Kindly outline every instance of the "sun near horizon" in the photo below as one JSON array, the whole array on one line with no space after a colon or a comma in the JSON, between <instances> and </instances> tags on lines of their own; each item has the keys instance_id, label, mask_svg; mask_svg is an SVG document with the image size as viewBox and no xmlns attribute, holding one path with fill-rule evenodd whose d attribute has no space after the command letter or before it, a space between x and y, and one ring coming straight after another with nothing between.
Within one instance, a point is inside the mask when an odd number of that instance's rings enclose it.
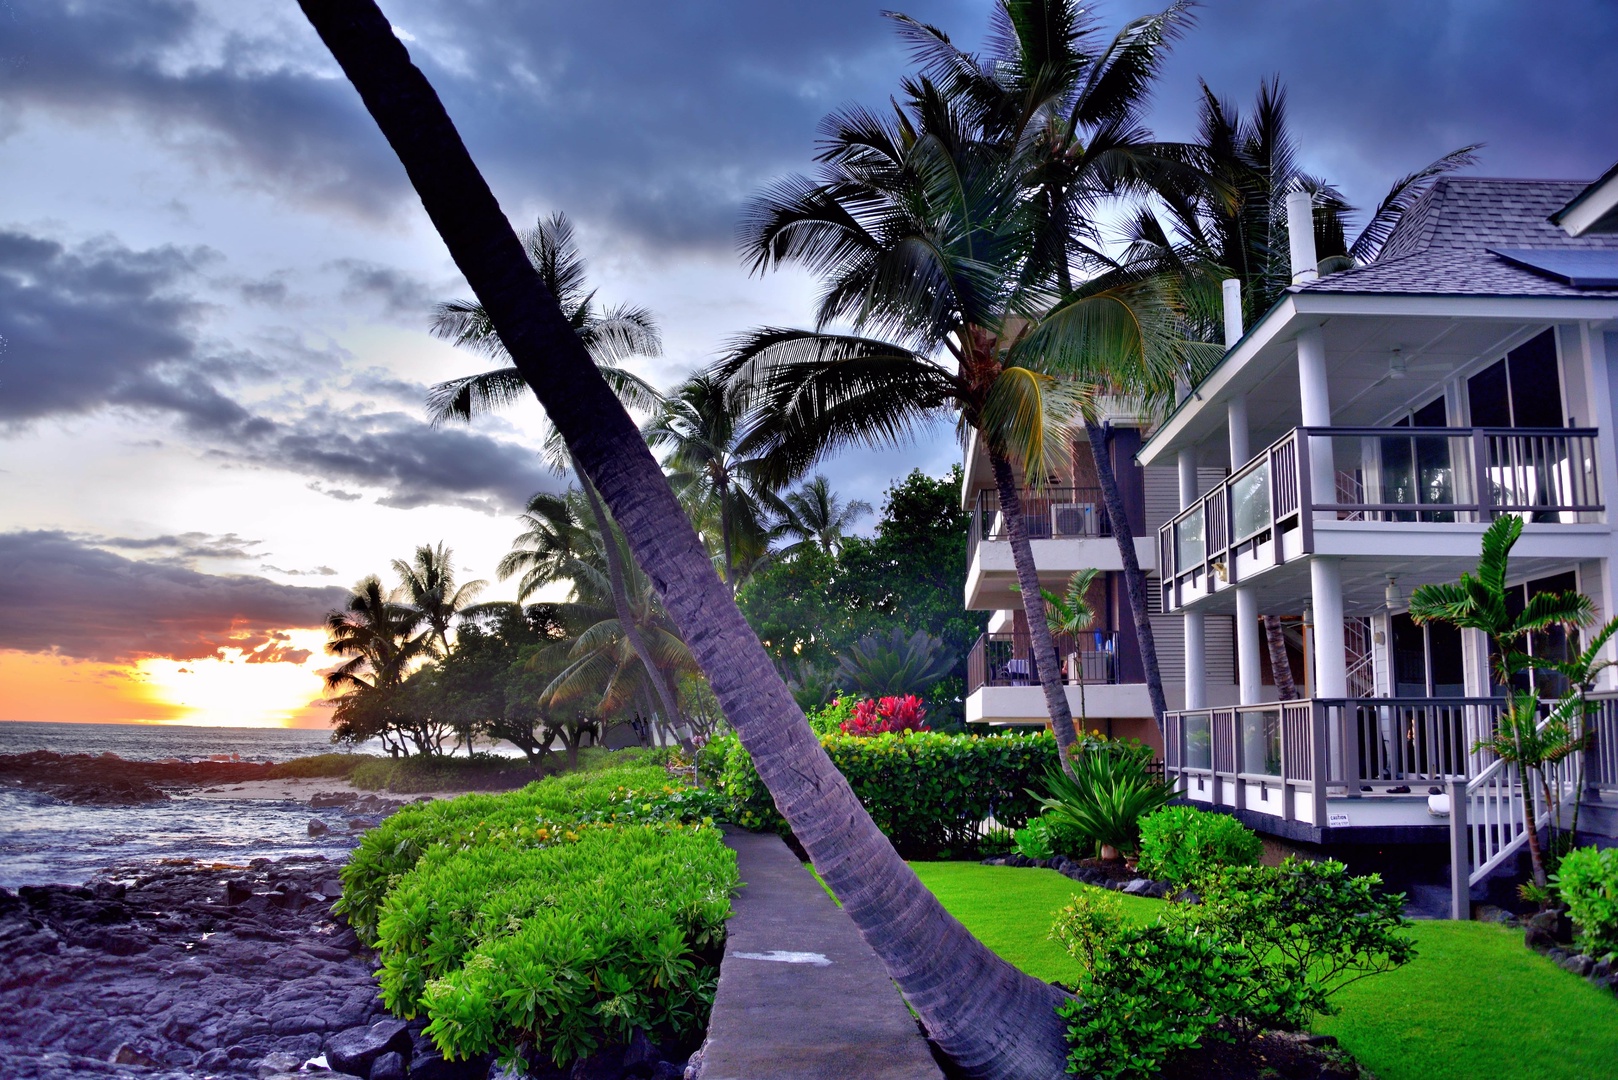
<instances>
[{"instance_id":1,"label":"sun near horizon","mask_svg":"<svg viewBox=\"0 0 1618 1080\"><path fill-rule=\"evenodd\" d=\"M319 705L323 695L322 673L333 661L324 652L325 634L319 629L291 629L284 644L289 650L308 652L300 662L282 659L266 662L244 648L226 648L209 657L182 660L166 657L147 657L125 663L104 663L42 653L0 650L0 722L29 721L146 725L324 729L330 725L330 709Z\"/></svg>"}]
</instances>

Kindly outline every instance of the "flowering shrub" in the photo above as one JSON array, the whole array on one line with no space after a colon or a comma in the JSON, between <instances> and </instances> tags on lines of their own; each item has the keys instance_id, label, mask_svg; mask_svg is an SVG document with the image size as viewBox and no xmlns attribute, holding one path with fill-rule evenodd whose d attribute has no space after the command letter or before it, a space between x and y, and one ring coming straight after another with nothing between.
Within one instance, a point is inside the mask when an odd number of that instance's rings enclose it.
<instances>
[{"instance_id":1,"label":"flowering shrub","mask_svg":"<svg viewBox=\"0 0 1618 1080\"><path fill-rule=\"evenodd\" d=\"M806 715L811 727L817 735L835 734L844 730L846 725L852 720L857 702L852 695L843 695L817 709L807 710Z\"/></svg>"},{"instance_id":2,"label":"flowering shrub","mask_svg":"<svg viewBox=\"0 0 1618 1080\"><path fill-rule=\"evenodd\" d=\"M917 695L911 694L900 697L887 696L879 699L863 699L855 705L851 716L841 724L840 729L844 734L866 737L883 734L930 730L923 722L926 711Z\"/></svg>"}]
</instances>

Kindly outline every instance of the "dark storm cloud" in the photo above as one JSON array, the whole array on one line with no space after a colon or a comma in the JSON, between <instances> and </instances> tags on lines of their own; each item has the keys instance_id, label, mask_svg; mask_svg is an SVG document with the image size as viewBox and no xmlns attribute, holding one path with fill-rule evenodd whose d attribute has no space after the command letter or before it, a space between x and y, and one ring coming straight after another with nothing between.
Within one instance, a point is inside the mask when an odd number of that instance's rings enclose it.
<instances>
[{"instance_id":1,"label":"dark storm cloud","mask_svg":"<svg viewBox=\"0 0 1618 1080\"><path fill-rule=\"evenodd\" d=\"M197 358L191 330L199 312L196 302L177 288L207 255L171 247L136 252L106 238L70 248L56 241L13 230L0 230L0 333L8 342L0 364L0 421L26 421L50 414L87 412L114 402L180 411L200 426L218 426L243 417L242 411L207 387L169 381Z\"/></svg>"},{"instance_id":2,"label":"dark storm cloud","mask_svg":"<svg viewBox=\"0 0 1618 1080\"><path fill-rule=\"evenodd\" d=\"M0 94L13 106L37 105L94 119L110 110L126 110L155 129L173 145L206 164L222 165L301 198L337 204L370 215L386 212L407 189L403 172L345 80L329 77L337 69L303 20L272 23L260 39L230 36L209 60L198 57L212 28L198 4L182 0L85 0L67 5L55 0L16 0L0 75Z\"/></svg>"},{"instance_id":3,"label":"dark storm cloud","mask_svg":"<svg viewBox=\"0 0 1618 1080\"><path fill-rule=\"evenodd\" d=\"M1536 3L1454 0L1415 4L1402 0L1300 3L1296 0L1218 0L1197 9L1197 25L1177 44L1155 95L1151 121L1161 135L1178 138L1193 135L1198 75L1219 95L1247 110L1262 79L1278 74L1289 90L1292 126L1307 168L1323 170L1368 212L1395 179L1464 144L1485 142L1476 175L1592 180L1618 157L1618 65L1612 61L1612 43L1618 39L1618 5L1606 0L1548 0ZM1111 26L1162 5L1132 0L1099 9Z\"/></svg>"},{"instance_id":4,"label":"dark storm cloud","mask_svg":"<svg viewBox=\"0 0 1618 1080\"><path fill-rule=\"evenodd\" d=\"M171 560L189 560L201 558L245 559L258 557L251 549L262 545L261 541L245 539L232 532L218 535L195 531L144 538L116 537L78 537L78 539L121 550L154 551L162 553L164 558Z\"/></svg>"},{"instance_id":5,"label":"dark storm cloud","mask_svg":"<svg viewBox=\"0 0 1618 1080\"><path fill-rule=\"evenodd\" d=\"M345 301L368 300L379 304L385 314L419 328L425 328L434 304L441 298L416 277L397 269L359 260L345 259L333 263L331 268L343 275L345 282L341 295Z\"/></svg>"},{"instance_id":6,"label":"dark storm cloud","mask_svg":"<svg viewBox=\"0 0 1618 1080\"><path fill-rule=\"evenodd\" d=\"M388 5L388 14L415 39L407 41L503 199L544 201L545 210L563 209L628 241L729 250L738 207L763 181L807 162L817 119L850 98L880 101L895 88L903 54L888 24L870 0L834 0L810 5L634 2L615 5L610 18L591 5L500 0L461 3L403 0ZM212 30L207 8L184 0L94 0L68 5L49 0L16 3L17 34L9 70L0 73L0 94L11 103L90 117L118 108L139 117L201 163L242 173L290 198L341 204L367 214L385 213L409 196L402 170L312 31L301 23L269 21L258 39L237 34L223 48L203 49ZM927 0L908 9L974 37L982 31L982 9L963 0Z\"/></svg>"},{"instance_id":7,"label":"dark storm cloud","mask_svg":"<svg viewBox=\"0 0 1618 1080\"><path fill-rule=\"evenodd\" d=\"M210 575L168 563L130 560L58 531L0 532L0 563L8 567L9 586L0 597L0 647L31 652L56 651L66 656L102 662L125 662L145 657L168 657L182 660L213 656L220 648L272 649L286 639L275 636L288 629L320 626L325 612L341 605L347 592L337 587L318 588L280 585L259 577Z\"/></svg>"},{"instance_id":8,"label":"dark storm cloud","mask_svg":"<svg viewBox=\"0 0 1618 1080\"><path fill-rule=\"evenodd\" d=\"M321 476L320 492L345 501L352 493L324 487L324 482L341 481L382 489L378 504L403 510L428 505L453 505L490 513L505 513L521 507L536 490L560 490L560 480L546 470L535 450L459 427L435 427L404 413L342 413L321 407L312 410L293 424L282 425L275 435L242 452L262 465L292 469Z\"/></svg>"}]
</instances>

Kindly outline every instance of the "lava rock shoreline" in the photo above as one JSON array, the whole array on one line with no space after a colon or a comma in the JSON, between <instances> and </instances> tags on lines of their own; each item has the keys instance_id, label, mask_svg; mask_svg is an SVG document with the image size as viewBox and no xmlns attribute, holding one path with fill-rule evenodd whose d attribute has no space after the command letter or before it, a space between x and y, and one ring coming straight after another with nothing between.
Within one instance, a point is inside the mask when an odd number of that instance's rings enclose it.
<instances>
[{"instance_id":1,"label":"lava rock shoreline","mask_svg":"<svg viewBox=\"0 0 1618 1080\"><path fill-rule=\"evenodd\" d=\"M0 756L0 782L42 792L76 805L136 805L169 799L164 786L194 787L270 779L275 766L271 763L234 760L160 761L128 760L113 754L62 754L51 751L37 751Z\"/></svg>"}]
</instances>

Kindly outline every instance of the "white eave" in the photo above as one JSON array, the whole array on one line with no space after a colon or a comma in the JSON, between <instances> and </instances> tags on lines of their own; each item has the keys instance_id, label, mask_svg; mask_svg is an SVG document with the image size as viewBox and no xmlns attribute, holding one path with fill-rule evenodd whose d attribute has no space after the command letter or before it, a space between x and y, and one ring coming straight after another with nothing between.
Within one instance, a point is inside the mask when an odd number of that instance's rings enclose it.
<instances>
[{"instance_id":1,"label":"white eave","mask_svg":"<svg viewBox=\"0 0 1618 1080\"><path fill-rule=\"evenodd\" d=\"M1164 420L1137 453L1137 461L1144 466L1172 464L1179 449L1200 444L1225 428L1227 402L1275 377L1275 362L1282 353L1290 354L1298 332L1345 318L1392 318L1407 317L1550 324L1618 319L1618 298L1545 297L1391 293L1356 293L1317 291L1293 287L1225 355L1209 376Z\"/></svg>"},{"instance_id":2,"label":"white eave","mask_svg":"<svg viewBox=\"0 0 1618 1080\"><path fill-rule=\"evenodd\" d=\"M1599 179L1590 185L1558 212L1550 216L1550 221L1559 226L1570 236L1578 237L1590 231L1607 232L1618 231L1618 164L1616 164Z\"/></svg>"}]
</instances>

